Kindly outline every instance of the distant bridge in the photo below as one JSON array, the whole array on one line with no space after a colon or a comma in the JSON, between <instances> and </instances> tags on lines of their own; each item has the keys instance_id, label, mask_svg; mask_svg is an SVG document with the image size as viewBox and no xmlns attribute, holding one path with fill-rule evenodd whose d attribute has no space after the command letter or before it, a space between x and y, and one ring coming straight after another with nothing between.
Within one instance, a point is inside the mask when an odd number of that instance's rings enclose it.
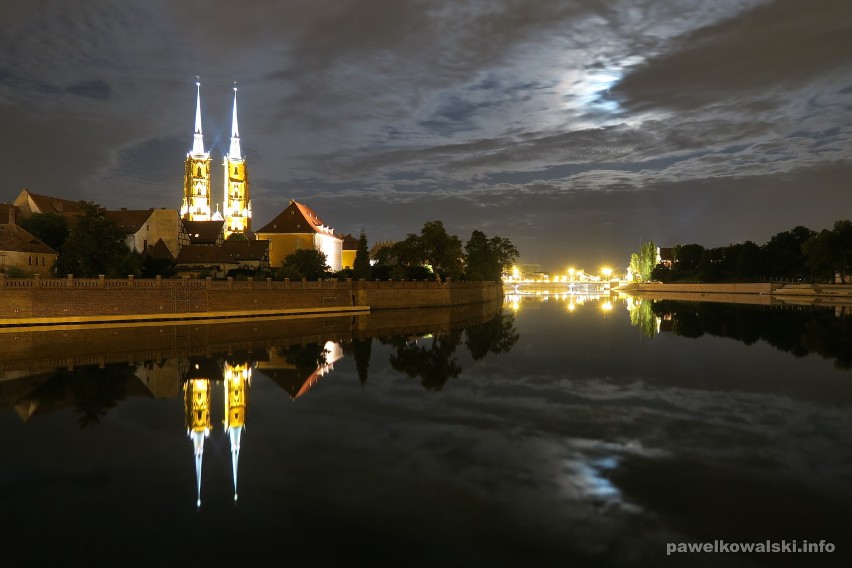
<instances>
[{"instance_id":1,"label":"distant bridge","mask_svg":"<svg viewBox=\"0 0 852 568\"><path fill-rule=\"evenodd\" d=\"M613 288L619 285L618 281L611 282L607 281L594 282L586 281L576 281L572 282L510 282L504 283L504 290L507 292L523 294L524 293L544 293L567 294L588 295L608 293Z\"/></svg>"}]
</instances>

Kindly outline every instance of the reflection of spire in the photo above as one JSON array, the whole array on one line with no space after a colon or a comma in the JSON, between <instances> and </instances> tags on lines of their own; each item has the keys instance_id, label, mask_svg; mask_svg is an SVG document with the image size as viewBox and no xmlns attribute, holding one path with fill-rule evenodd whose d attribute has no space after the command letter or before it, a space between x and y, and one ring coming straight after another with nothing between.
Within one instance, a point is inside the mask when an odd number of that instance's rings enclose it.
<instances>
[{"instance_id":1,"label":"reflection of spire","mask_svg":"<svg viewBox=\"0 0 852 568\"><path fill-rule=\"evenodd\" d=\"M201 478L204 441L208 434L208 432L189 431L189 436L193 443L197 488L197 507L201 507L201 500L200 496L201 492Z\"/></svg>"},{"instance_id":2,"label":"reflection of spire","mask_svg":"<svg viewBox=\"0 0 852 568\"><path fill-rule=\"evenodd\" d=\"M231 450L234 490L234 501L238 499L237 486L237 476L241 435L245 427L245 421L251 377L250 363L238 364L233 365L226 361L223 369L225 397L225 418L224 425L229 438Z\"/></svg>"},{"instance_id":3,"label":"reflection of spire","mask_svg":"<svg viewBox=\"0 0 852 568\"><path fill-rule=\"evenodd\" d=\"M201 489L201 471L204 441L209 435L211 426L210 419L210 395L209 380L205 378L193 378L187 380L184 386L185 420L188 435L193 442L197 487L197 506L200 507L201 503L200 493Z\"/></svg>"}]
</instances>

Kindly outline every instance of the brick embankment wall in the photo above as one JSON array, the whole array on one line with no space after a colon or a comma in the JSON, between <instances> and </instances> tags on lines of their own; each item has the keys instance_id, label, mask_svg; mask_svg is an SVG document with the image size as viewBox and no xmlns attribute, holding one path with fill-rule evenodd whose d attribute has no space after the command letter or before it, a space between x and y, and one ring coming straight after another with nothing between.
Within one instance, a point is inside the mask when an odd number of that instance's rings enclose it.
<instances>
[{"instance_id":1,"label":"brick embankment wall","mask_svg":"<svg viewBox=\"0 0 852 568\"><path fill-rule=\"evenodd\" d=\"M400 310L384 310L362 315L334 315L314 317L253 318L249 320L217 322L193 321L177 325L166 322L150 322L144 325L130 324L123 327L83 326L79 329L61 330L42 328L6 328L0 335L0 382L16 378L20 371L26 375L56 368L125 363L159 362L170 358L205 357L245 357L262 361L270 348L301 344L402 335L417 335L455 330L489 321L500 312L501 302L483 304Z\"/></svg>"},{"instance_id":2,"label":"brick embankment wall","mask_svg":"<svg viewBox=\"0 0 852 568\"><path fill-rule=\"evenodd\" d=\"M775 283L749 283L703 284L672 284L641 283L637 284L630 284L618 289L628 293L633 292L662 292L708 294L770 294L779 285Z\"/></svg>"},{"instance_id":3,"label":"brick embankment wall","mask_svg":"<svg viewBox=\"0 0 852 568\"><path fill-rule=\"evenodd\" d=\"M234 317L240 315L315 313L342 311L356 311L360 307L371 310L449 306L495 301L502 297L502 288L494 282L451 282L331 281L251 281L95 279L6 279L0 276L0 324L102 321L126 321L144 319L183 319L197 317Z\"/></svg>"},{"instance_id":4,"label":"brick embankment wall","mask_svg":"<svg viewBox=\"0 0 852 568\"><path fill-rule=\"evenodd\" d=\"M454 282L440 283L429 281L362 281L353 282L354 304L370 306L371 310L383 309L449 306L495 301L503 297L502 287L499 283L489 282Z\"/></svg>"}]
</instances>

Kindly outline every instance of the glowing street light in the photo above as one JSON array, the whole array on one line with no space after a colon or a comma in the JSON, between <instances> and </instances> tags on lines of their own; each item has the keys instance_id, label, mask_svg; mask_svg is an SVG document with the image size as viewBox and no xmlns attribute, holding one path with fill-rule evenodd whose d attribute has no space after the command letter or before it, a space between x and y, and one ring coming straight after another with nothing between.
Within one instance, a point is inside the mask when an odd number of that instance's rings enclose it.
<instances>
[{"instance_id":1,"label":"glowing street light","mask_svg":"<svg viewBox=\"0 0 852 568\"><path fill-rule=\"evenodd\" d=\"M607 267L602 267L601 272L605 278L609 279L613 272L611 268Z\"/></svg>"}]
</instances>

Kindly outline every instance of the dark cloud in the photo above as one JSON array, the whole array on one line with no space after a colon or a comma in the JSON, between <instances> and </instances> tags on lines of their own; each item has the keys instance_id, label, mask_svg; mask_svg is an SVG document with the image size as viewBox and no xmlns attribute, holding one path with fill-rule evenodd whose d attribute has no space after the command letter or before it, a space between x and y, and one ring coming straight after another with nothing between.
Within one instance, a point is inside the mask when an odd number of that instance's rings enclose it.
<instances>
[{"instance_id":1,"label":"dark cloud","mask_svg":"<svg viewBox=\"0 0 852 568\"><path fill-rule=\"evenodd\" d=\"M843 0L830 0L820 3L818 9L804 7L798 0L777 0L679 37L667 51L631 72L614 89L632 109L643 109L656 107L694 108L717 104L738 104L741 99L761 96L776 89L797 89L824 78L826 73L837 73L849 77L852 70L852 4Z\"/></svg>"},{"instance_id":2,"label":"dark cloud","mask_svg":"<svg viewBox=\"0 0 852 568\"><path fill-rule=\"evenodd\" d=\"M827 0L817 8L795 1L626 0L455 2L368 0L301 2L153 2L142 3L92 2L71 8L60 2L18 3L4 9L4 33L0 38L0 112L7 133L0 144L9 200L23 187L68 198L92 198L111 207L179 207L183 159L192 142L195 75L201 75L205 142L218 162L228 142L232 81L239 81L240 127L251 174L256 222L263 224L293 196L308 202L341 232L364 228L371 240L400 237L436 217L466 237L474 227L512 238L526 260L560 264L567 258L609 257L623 263L639 238L714 243L761 238L800 223L822 228L852 208L850 81L852 74L852 18L847 1Z\"/></svg>"},{"instance_id":3,"label":"dark cloud","mask_svg":"<svg viewBox=\"0 0 852 568\"><path fill-rule=\"evenodd\" d=\"M111 87L103 81L99 80L91 80L74 83L68 86L66 90L71 94L103 101L109 98L112 91Z\"/></svg>"}]
</instances>

